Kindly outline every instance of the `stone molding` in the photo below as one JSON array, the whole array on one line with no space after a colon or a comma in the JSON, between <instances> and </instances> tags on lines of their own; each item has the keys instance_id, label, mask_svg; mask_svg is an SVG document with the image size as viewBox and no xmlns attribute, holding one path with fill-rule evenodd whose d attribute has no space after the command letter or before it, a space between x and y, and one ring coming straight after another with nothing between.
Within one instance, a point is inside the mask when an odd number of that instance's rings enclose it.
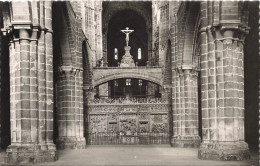
<instances>
[{"instance_id":1,"label":"stone molding","mask_svg":"<svg viewBox=\"0 0 260 166\"><path fill-rule=\"evenodd\" d=\"M75 68L72 66L61 66L58 68L58 72L62 77L62 75L69 76L76 76L77 73L82 72L83 72L83 69L79 68Z\"/></svg>"}]
</instances>

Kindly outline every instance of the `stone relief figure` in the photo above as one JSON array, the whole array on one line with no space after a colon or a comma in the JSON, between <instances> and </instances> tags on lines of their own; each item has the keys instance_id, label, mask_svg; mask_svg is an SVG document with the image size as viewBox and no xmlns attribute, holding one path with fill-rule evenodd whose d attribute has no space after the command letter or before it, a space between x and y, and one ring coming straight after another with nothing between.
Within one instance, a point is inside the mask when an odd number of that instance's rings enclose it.
<instances>
[{"instance_id":1,"label":"stone relief figure","mask_svg":"<svg viewBox=\"0 0 260 166\"><path fill-rule=\"evenodd\" d=\"M123 120L121 120L120 127L120 133L123 133L125 135L132 135L137 132L136 119L131 118L127 118Z\"/></svg>"}]
</instances>

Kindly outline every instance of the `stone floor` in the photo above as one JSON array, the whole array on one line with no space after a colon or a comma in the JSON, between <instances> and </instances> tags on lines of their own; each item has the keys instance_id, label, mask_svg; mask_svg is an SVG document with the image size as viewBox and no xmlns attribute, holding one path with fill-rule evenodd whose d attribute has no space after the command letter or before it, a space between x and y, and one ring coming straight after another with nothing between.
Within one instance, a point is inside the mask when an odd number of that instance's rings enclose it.
<instances>
[{"instance_id":1,"label":"stone floor","mask_svg":"<svg viewBox=\"0 0 260 166\"><path fill-rule=\"evenodd\" d=\"M198 149L193 149L173 148L169 146L118 146L111 146L90 146L83 150L68 150L58 151L59 155L59 160L55 162L51 163L47 163L37 164L37 166L85 166L89 165L92 166L117 165L128 166L132 165L149 166L163 166L161 165L168 166L168 165L175 166L238 166L258 166L259 164L258 156L257 152L252 153L251 159L247 161L213 161L201 160L197 158ZM3 157L6 155L3 151L0 155L0 165L3 164Z\"/></svg>"}]
</instances>

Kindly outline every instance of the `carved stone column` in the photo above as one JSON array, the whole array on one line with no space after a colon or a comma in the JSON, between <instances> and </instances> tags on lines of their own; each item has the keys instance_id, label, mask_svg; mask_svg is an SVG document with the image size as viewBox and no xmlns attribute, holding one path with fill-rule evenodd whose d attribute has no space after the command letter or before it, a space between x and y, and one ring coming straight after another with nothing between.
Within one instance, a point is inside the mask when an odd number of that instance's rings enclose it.
<instances>
[{"instance_id":1,"label":"carved stone column","mask_svg":"<svg viewBox=\"0 0 260 166\"><path fill-rule=\"evenodd\" d=\"M150 66L148 65L153 66L152 61L153 58L152 55L153 57L152 52L153 54L152 49L153 49L152 46L153 48L152 43L153 43L152 39L152 35L153 31L152 33L152 28L148 28L147 30L148 40L148 47L147 45L148 51L147 53L148 57L148 62L150 63L145 65Z\"/></svg>"},{"instance_id":2,"label":"carved stone column","mask_svg":"<svg viewBox=\"0 0 260 166\"><path fill-rule=\"evenodd\" d=\"M107 59L108 61L107 54L107 32L103 33L103 41L102 39L103 43L103 67L108 67L108 63Z\"/></svg>"},{"instance_id":3,"label":"carved stone column","mask_svg":"<svg viewBox=\"0 0 260 166\"><path fill-rule=\"evenodd\" d=\"M173 130L172 147L199 147L200 143L200 139L198 131L198 103L197 96L198 98L197 91L198 90L197 83L197 78L198 70L191 68L179 68L177 72L173 72L174 87L173 102Z\"/></svg>"},{"instance_id":4,"label":"carved stone column","mask_svg":"<svg viewBox=\"0 0 260 166\"><path fill-rule=\"evenodd\" d=\"M59 79L57 84L58 90L57 98L58 106L57 110L58 118L57 120L58 124L58 134L57 147L60 149L70 148L71 149L85 149L86 141L84 137L84 131L83 96L83 82L82 71L74 69L72 66L60 66L60 72Z\"/></svg>"}]
</instances>

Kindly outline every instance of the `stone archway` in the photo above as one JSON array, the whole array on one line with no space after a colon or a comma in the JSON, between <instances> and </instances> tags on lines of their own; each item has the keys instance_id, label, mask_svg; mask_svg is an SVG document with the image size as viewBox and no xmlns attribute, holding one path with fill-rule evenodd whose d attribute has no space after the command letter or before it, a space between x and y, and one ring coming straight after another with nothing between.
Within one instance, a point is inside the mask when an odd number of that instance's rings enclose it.
<instances>
[{"instance_id":1,"label":"stone archway","mask_svg":"<svg viewBox=\"0 0 260 166\"><path fill-rule=\"evenodd\" d=\"M131 47L130 52L137 67L138 66L146 66L146 64L148 60L148 38L149 34L146 29L145 18L144 20L143 16L134 10L125 9L119 11L115 13L111 19L110 19L108 27L107 40L107 57L108 65L109 67L114 66L118 66L118 63L120 63L122 59L122 57L125 53L124 47L126 46L125 39L125 34L122 33L121 30L126 28L127 27L133 30L134 30L130 35L129 46ZM138 49L142 50L141 51L141 59L138 59ZM117 50L117 58L114 57L114 53L115 47Z\"/></svg>"},{"instance_id":2,"label":"stone archway","mask_svg":"<svg viewBox=\"0 0 260 166\"><path fill-rule=\"evenodd\" d=\"M176 34L172 36L172 49L177 50L172 57L172 100L173 122L173 132L172 145L175 147L199 147L201 140L199 135L198 116L198 87L197 83L198 75L198 70L199 64L195 57L194 50L193 52L196 36L196 26L198 22L199 12L199 2L183 2L180 6L179 11L175 17L174 15L174 19L178 18L179 21L177 26L171 30ZM178 39L178 45L173 41ZM177 117L182 116L182 119ZM183 113L182 110L186 110Z\"/></svg>"},{"instance_id":3,"label":"stone archway","mask_svg":"<svg viewBox=\"0 0 260 166\"><path fill-rule=\"evenodd\" d=\"M103 7L102 14L103 16L102 21L103 41L103 49L104 55L103 53L104 61L104 66L107 66L108 50L108 40L107 42L108 35L108 31L109 23L116 13L126 10L133 11L139 15L141 16L145 23L147 36L148 38L147 48L148 56L147 60L149 61L151 59L152 53L152 36L151 32L152 28L152 9L151 7L152 3L150 2L103 2Z\"/></svg>"},{"instance_id":4,"label":"stone archway","mask_svg":"<svg viewBox=\"0 0 260 166\"><path fill-rule=\"evenodd\" d=\"M159 85L162 85L162 72L160 67L155 67L147 68L149 67L145 67L143 68L132 68L132 70L130 70L127 68L114 68L110 69L106 68L98 68L93 70L93 85L94 87L98 85L102 84L111 80L113 80L121 78L134 78L147 80L155 83Z\"/></svg>"}]
</instances>

